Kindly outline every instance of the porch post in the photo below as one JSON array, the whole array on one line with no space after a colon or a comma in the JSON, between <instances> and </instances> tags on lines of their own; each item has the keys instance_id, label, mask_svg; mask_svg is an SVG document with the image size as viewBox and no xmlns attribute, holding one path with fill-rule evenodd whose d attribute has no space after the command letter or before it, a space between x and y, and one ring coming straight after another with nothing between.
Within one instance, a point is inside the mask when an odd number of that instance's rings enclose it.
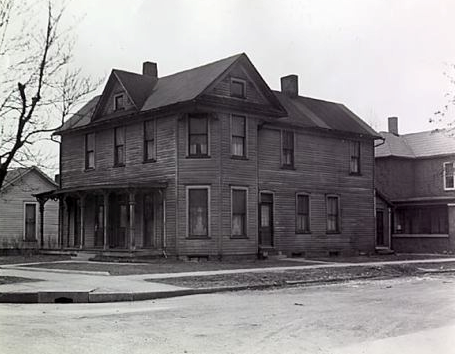
<instances>
[{"instance_id":1,"label":"porch post","mask_svg":"<svg viewBox=\"0 0 455 354\"><path fill-rule=\"evenodd\" d=\"M70 246L70 233L71 225L70 227L71 221L71 211L70 202L68 197L65 197L64 201L67 217L67 228L66 232L67 236L66 243L66 247L69 248ZM63 244L63 239L62 242Z\"/></svg>"},{"instance_id":2,"label":"porch post","mask_svg":"<svg viewBox=\"0 0 455 354\"><path fill-rule=\"evenodd\" d=\"M450 203L447 205L448 211L447 209L448 215L448 250L452 252L455 252L455 203Z\"/></svg>"},{"instance_id":3,"label":"porch post","mask_svg":"<svg viewBox=\"0 0 455 354\"><path fill-rule=\"evenodd\" d=\"M134 251L135 247L135 203L136 205L135 199L135 195L134 191L130 191L129 194L129 215L130 213L129 222L129 249Z\"/></svg>"},{"instance_id":4,"label":"porch post","mask_svg":"<svg viewBox=\"0 0 455 354\"><path fill-rule=\"evenodd\" d=\"M80 244L80 249L82 249L85 245L85 206L86 196L85 194L81 194L80 197L80 228L81 226L80 233L80 239L81 237Z\"/></svg>"},{"instance_id":5,"label":"porch post","mask_svg":"<svg viewBox=\"0 0 455 354\"><path fill-rule=\"evenodd\" d=\"M103 220L104 226L103 244L103 248L105 251L108 247L108 229L109 217L108 219L109 211L109 193L108 191L104 191L103 195L104 213L103 218L105 219Z\"/></svg>"},{"instance_id":6,"label":"porch post","mask_svg":"<svg viewBox=\"0 0 455 354\"><path fill-rule=\"evenodd\" d=\"M47 200L43 198L39 198L38 200L39 204L40 220L40 248L43 249L44 247L44 206Z\"/></svg>"},{"instance_id":7,"label":"porch post","mask_svg":"<svg viewBox=\"0 0 455 354\"><path fill-rule=\"evenodd\" d=\"M64 224L65 206L64 197L60 196L59 199L59 220L58 239L58 247L59 249L63 249L63 238L64 232L63 227L64 229Z\"/></svg>"}]
</instances>

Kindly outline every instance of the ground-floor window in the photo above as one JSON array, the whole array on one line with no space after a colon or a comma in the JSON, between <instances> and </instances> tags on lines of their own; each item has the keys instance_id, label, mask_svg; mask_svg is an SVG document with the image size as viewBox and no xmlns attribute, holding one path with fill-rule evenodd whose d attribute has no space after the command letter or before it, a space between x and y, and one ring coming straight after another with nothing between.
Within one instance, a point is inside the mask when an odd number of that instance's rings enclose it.
<instances>
[{"instance_id":1,"label":"ground-floor window","mask_svg":"<svg viewBox=\"0 0 455 354\"><path fill-rule=\"evenodd\" d=\"M310 214L309 209L310 211L309 199L310 201L309 195L305 194L297 194L296 197L296 233L310 233Z\"/></svg>"},{"instance_id":2,"label":"ground-floor window","mask_svg":"<svg viewBox=\"0 0 455 354\"><path fill-rule=\"evenodd\" d=\"M339 196L333 195L328 195L326 200L327 220L327 232L330 233L339 233L340 231L340 213L339 200Z\"/></svg>"},{"instance_id":3,"label":"ground-floor window","mask_svg":"<svg viewBox=\"0 0 455 354\"><path fill-rule=\"evenodd\" d=\"M209 186L191 186L187 188L187 203L188 237L193 238L200 238L209 237Z\"/></svg>"},{"instance_id":4,"label":"ground-floor window","mask_svg":"<svg viewBox=\"0 0 455 354\"><path fill-rule=\"evenodd\" d=\"M417 207L397 209L395 213L395 233L408 234L448 234L448 213L447 206L429 206L427 207Z\"/></svg>"},{"instance_id":5,"label":"ground-floor window","mask_svg":"<svg viewBox=\"0 0 455 354\"><path fill-rule=\"evenodd\" d=\"M231 190L231 216L232 222L231 231L231 235L235 237L246 237L247 233L246 231L247 219L247 188L233 187Z\"/></svg>"}]
</instances>

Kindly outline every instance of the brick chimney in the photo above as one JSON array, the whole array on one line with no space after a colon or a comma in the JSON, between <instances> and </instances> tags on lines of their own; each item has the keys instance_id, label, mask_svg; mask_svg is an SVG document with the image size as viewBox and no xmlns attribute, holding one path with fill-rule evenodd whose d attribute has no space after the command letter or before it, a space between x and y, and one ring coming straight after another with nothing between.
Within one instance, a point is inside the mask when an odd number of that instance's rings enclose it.
<instances>
[{"instance_id":1,"label":"brick chimney","mask_svg":"<svg viewBox=\"0 0 455 354\"><path fill-rule=\"evenodd\" d=\"M281 78L281 92L285 94L290 97L297 97L298 95L298 76L293 74L289 75Z\"/></svg>"},{"instance_id":2,"label":"brick chimney","mask_svg":"<svg viewBox=\"0 0 455 354\"><path fill-rule=\"evenodd\" d=\"M388 120L388 132L393 134L397 136L399 135L398 132L398 117L389 117Z\"/></svg>"},{"instance_id":3,"label":"brick chimney","mask_svg":"<svg viewBox=\"0 0 455 354\"><path fill-rule=\"evenodd\" d=\"M143 62L143 65L142 74L148 76L155 78L157 78L158 77L157 64L153 62L145 61L147 62Z\"/></svg>"}]
</instances>

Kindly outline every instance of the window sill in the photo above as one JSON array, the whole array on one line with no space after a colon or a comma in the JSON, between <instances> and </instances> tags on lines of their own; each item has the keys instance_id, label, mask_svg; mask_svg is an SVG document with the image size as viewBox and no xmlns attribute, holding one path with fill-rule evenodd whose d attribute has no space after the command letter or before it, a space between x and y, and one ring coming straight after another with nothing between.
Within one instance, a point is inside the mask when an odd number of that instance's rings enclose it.
<instances>
[{"instance_id":1,"label":"window sill","mask_svg":"<svg viewBox=\"0 0 455 354\"><path fill-rule=\"evenodd\" d=\"M125 167L125 164L114 164L113 166L114 168Z\"/></svg>"},{"instance_id":2,"label":"window sill","mask_svg":"<svg viewBox=\"0 0 455 354\"><path fill-rule=\"evenodd\" d=\"M230 94L230 95L229 97L242 100L246 100L247 98L246 96L236 95Z\"/></svg>"},{"instance_id":3,"label":"window sill","mask_svg":"<svg viewBox=\"0 0 455 354\"><path fill-rule=\"evenodd\" d=\"M231 159L236 160L247 160L249 159L245 156L231 155Z\"/></svg>"},{"instance_id":4,"label":"window sill","mask_svg":"<svg viewBox=\"0 0 455 354\"><path fill-rule=\"evenodd\" d=\"M359 172L350 172L349 175L352 176L361 176L363 175Z\"/></svg>"},{"instance_id":5,"label":"window sill","mask_svg":"<svg viewBox=\"0 0 455 354\"><path fill-rule=\"evenodd\" d=\"M152 163L156 162L156 159L146 159L141 163L145 164L148 163Z\"/></svg>"},{"instance_id":6,"label":"window sill","mask_svg":"<svg viewBox=\"0 0 455 354\"><path fill-rule=\"evenodd\" d=\"M341 234L341 232L339 231L326 231L327 236L328 235L332 235Z\"/></svg>"},{"instance_id":7,"label":"window sill","mask_svg":"<svg viewBox=\"0 0 455 354\"><path fill-rule=\"evenodd\" d=\"M208 236L187 236L186 239L189 240L209 240L212 238Z\"/></svg>"},{"instance_id":8,"label":"window sill","mask_svg":"<svg viewBox=\"0 0 455 354\"><path fill-rule=\"evenodd\" d=\"M295 234L305 234L309 235L313 232L309 231L296 231Z\"/></svg>"},{"instance_id":9,"label":"window sill","mask_svg":"<svg viewBox=\"0 0 455 354\"><path fill-rule=\"evenodd\" d=\"M85 167L84 172L88 172L93 171L95 170L94 166L93 168L86 168Z\"/></svg>"},{"instance_id":10,"label":"window sill","mask_svg":"<svg viewBox=\"0 0 455 354\"><path fill-rule=\"evenodd\" d=\"M289 170L293 171L291 170L295 171L297 169L293 166L283 165L280 167L282 170Z\"/></svg>"},{"instance_id":11,"label":"window sill","mask_svg":"<svg viewBox=\"0 0 455 354\"><path fill-rule=\"evenodd\" d=\"M230 239L249 239L247 235L232 235L231 234Z\"/></svg>"},{"instance_id":12,"label":"window sill","mask_svg":"<svg viewBox=\"0 0 455 354\"><path fill-rule=\"evenodd\" d=\"M209 159L212 157L208 155L187 155L186 158L189 159Z\"/></svg>"}]
</instances>

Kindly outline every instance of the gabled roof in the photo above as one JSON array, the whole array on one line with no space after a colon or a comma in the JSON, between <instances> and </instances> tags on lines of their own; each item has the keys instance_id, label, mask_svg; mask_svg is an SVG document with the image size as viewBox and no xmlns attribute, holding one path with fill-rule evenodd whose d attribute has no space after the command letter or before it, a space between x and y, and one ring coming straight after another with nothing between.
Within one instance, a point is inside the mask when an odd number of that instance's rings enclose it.
<instances>
[{"instance_id":1,"label":"gabled roof","mask_svg":"<svg viewBox=\"0 0 455 354\"><path fill-rule=\"evenodd\" d=\"M273 91L288 113L288 117L279 120L307 128L319 128L343 132L353 133L375 137L379 137L379 134L364 122L357 116L342 104L323 100L300 96L295 97L291 97L279 91Z\"/></svg>"},{"instance_id":2,"label":"gabled roof","mask_svg":"<svg viewBox=\"0 0 455 354\"><path fill-rule=\"evenodd\" d=\"M149 76L125 71L116 69L114 69L113 73L129 95L137 109L143 107L144 103L150 95L153 89L157 82L157 79Z\"/></svg>"},{"instance_id":3,"label":"gabled roof","mask_svg":"<svg viewBox=\"0 0 455 354\"><path fill-rule=\"evenodd\" d=\"M436 156L441 155L455 154L455 137L445 130L434 130L432 131L427 131L401 135L397 136L388 132L381 132L381 135L385 140L384 144L380 145L375 148L375 157L387 157L391 156L409 158L419 158Z\"/></svg>"},{"instance_id":4,"label":"gabled roof","mask_svg":"<svg viewBox=\"0 0 455 354\"><path fill-rule=\"evenodd\" d=\"M59 128L54 132L57 133L67 130L84 126L90 123L93 114L102 95L99 95L94 97L90 100L78 111L73 115Z\"/></svg>"},{"instance_id":5,"label":"gabled roof","mask_svg":"<svg viewBox=\"0 0 455 354\"><path fill-rule=\"evenodd\" d=\"M9 186L14 184L19 181L31 172L35 172L43 179L55 187L58 187L58 184L38 168L35 166L30 167L22 168L17 168L9 170L5 178L1 191L5 190Z\"/></svg>"}]
</instances>

